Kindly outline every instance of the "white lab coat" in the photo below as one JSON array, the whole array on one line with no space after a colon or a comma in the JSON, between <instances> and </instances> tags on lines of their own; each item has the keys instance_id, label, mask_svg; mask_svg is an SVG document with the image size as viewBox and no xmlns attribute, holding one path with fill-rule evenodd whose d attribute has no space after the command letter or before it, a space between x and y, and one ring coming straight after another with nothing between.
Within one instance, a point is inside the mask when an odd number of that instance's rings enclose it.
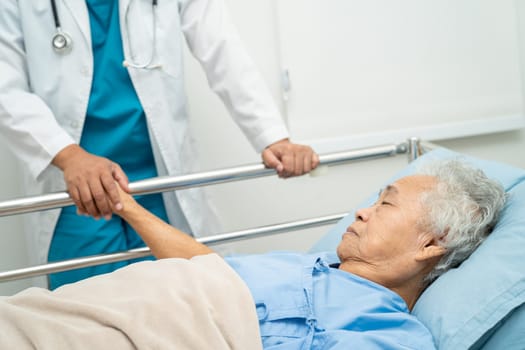
<instances>
[{"instance_id":1,"label":"white lab coat","mask_svg":"<svg viewBox=\"0 0 525 350\"><path fill-rule=\"evenodd\" d=\"M79 142L85 117L92 82L93 62L88 12L84 0L56 0L62 28L73 37L73 48L69 54L61 55L54 52L50 43L55 30L50 0L1 0L0 5L0 132L17 156L27 167L26 189L28 194L39 194L65 190L62 173L50 163L55 155L67 145ZM231 24L223 0L160 0L156 20L157 42L154 62L163 65L160 69L129 69L130 76L146 115L159 175L174 175L194 172L195 157L188 129L188 119L185 106L182 58L183 34L193 54L201 63L206 73L210 86L221 98L256 150L260 151L269 144L288 136L286 128L260 76L247 56ZM121 30L125 56L129 58L132 51L134 62L144 62L150 57L153 43L153 20L150 0L121 0L119 5ZM182 228L194 232L196 236L217 233L213 213L200 190L192 189L164 195L170 221ZM32 214L29 229L37 263L45 261L52 236L60 210L52 210ZM127 26L124 15L128 11Z\"/></svg>"}]
</instances>

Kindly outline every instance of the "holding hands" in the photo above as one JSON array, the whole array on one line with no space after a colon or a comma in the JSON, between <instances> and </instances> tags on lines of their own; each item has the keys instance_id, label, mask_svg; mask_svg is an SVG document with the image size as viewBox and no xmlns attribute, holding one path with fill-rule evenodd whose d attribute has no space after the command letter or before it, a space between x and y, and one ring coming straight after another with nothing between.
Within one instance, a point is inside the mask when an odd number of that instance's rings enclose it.
<instances>
[{"instance_id":1,"label":"holding hands","mask_svg":"<svg viewBox=\"0 0 525 350\"><path fill-rule=\"evenodd\" d=\"M122 207L118 186L129 193L128 180L126 175L118 164L113 162L106 158L93 155L87 152L77 145L72 144L66 147L53 159L53 163L63 171L68 193L75 203L78 209L78 214L89 215L97 219L102 217L109 219L112 213L112 207L119 211Z\"/></svg>"}]
</instances>

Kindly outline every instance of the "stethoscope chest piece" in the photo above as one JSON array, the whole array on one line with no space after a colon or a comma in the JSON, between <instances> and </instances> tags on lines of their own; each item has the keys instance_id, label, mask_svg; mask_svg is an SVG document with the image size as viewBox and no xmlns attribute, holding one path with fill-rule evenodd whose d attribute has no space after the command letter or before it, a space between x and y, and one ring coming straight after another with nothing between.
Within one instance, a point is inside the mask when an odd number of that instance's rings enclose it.
<instances>
[{"instance_id":1,"label":"stethoscope chest piece","mask_svg":"<svg viewBox=\"0 0 525 350\"><path fill-rule=\"evenodd\" d=\"M60 54L65 54L70 52L73 44L72 40L69 34L66 33L58 29L56 33L53 35L52 40L52 46L55 52L59 53Z\"/></svg>"}]
</instances>

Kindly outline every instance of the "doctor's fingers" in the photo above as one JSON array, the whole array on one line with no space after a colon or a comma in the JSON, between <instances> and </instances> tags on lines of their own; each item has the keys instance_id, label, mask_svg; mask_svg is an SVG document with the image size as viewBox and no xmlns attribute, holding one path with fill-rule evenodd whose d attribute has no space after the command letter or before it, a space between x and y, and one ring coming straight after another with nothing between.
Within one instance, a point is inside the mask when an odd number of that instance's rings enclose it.
<instances>
[{"instance_id":1,"label":"doctor's fingers","mask_svg":"<svg viewBox=\"0 0 525 350\"><path fill-rule=\"evenodd\" d=\"M80 215L88 215L87 209L85 207L80 198L80 194L77 187L70 187L72 188L68 188L68 192L70 197L71 197L75 204L77 208L77 214Z\"/></svg>"},{"instance_id":2,"label":"doctor's fingers","mask_svg":"<svg viewBox=\"0 0 525 350\"><path fill-rule=\"evenodd\" d=\"M294 145L292 151L286 153L282 156L282 160L284 168L283 173L283 177L299 176L305 174L309 172L316 167L319 163L319 159L317 154L308 146Z\"/></svg>"},{"instance_id":3,"label":"doctor's fingers","mask_svg":"<svg viewBox=\"0 0 525 350\"><path fill-rule=\"evenodd\" d=\"M283 167L281 162L278 158L274 151L269 148L268 148L263 151L262 156L264 165L268 168L272 168L276 170L278 173L282 172Z\"/></svg>"},{"instance_id":4,"label":"doctor's fingers","mask_svg":"<svg viewBox=\"0 0 525 350\"><path fill-rule=\"evenodd\" d=\"M98 219L102 216L106 217L108 220L112 212L107 195L101 182L100 177L95 179L91 179L83 186L79 189L81 200L89 215L95 217L93 218Z\"/></svg>"},{"instance_id":5,"label":"doctor's fingers","mask_svg":"<svg viewBox=\"0 0 525 350\"><path fill-rule=\"evenodd\" d=\"M283 170L279 173L280 177L285 178L291 177L293 176L302 175L303 171L302 170L302 166L298 167L296 162L298 162L300 157L299 157L294 153L288 153L290 152L283 154L281 158L281 161L283 165Z\"/></svg>"},{"instance_id":6,"label":"doctor's fingers","mask_svg":"<svg viewBox=\"0 0 525 350\"><path fill-rule=\"evenodd\" d=\"M87 182L79 184L72 185L68 190L70 196L76 204L78 213L82 215L87 215L91 216L95 218L100 218L100 213L96 206L92 195L91 190Z\"/></svg>"},{"instance_id":7,"label":"doctor's fingers","mask_svg":"<svg viewBox=\"0 0 525 350\"><path fill-rule=\"evenodd\" d=\"M70 195L73 199L78 209L78 213L84 215L88 215L98 219L103 215L106 216L111 213L108 199L100 179L101 174L97 173L95 174L91 174L87 177L75 182L69 183L68 190Z\"/></svg>"}]
</instances>

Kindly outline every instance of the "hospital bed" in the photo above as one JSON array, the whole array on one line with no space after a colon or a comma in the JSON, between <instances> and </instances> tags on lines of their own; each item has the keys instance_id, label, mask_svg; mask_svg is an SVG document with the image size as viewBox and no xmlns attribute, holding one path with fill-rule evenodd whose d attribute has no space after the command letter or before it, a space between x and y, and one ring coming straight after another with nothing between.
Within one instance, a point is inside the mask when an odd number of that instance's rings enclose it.
<instances>
[{"instance_id":1,"label":"hospital bed","mask_svg":"<svg viewBox=\"0 0 525 350\"><path fill-rule=\"evenodd\" d=\"M426 290L416 304L413 312L431 331L439 349L449 350L470 349L525 349L525 221L525 170L496 162L467 156L410 138L407 143L377 147L321 156L321 167L347 163L359 160L404 154L408 154L411 161L408 166L392 176L386 183L411 173L421 164L433 159L460 158L485 171L487 175L500 181L509 194L509 199L499 222L490 236L462 265L444 274ZM311 251L334 250L344 229L353 220L354 214L350 212L222 234L198 239L203 243L210 244L262 236L322 225L336 223L311 249ZM273 170L266 169L261 165L253 165L180 177L157 178L131 184L132 193L152 193L273 175ZM111 262L150 255L148 248L140 248L131 251L77 259L0 273L0 282ZM72 203L66 193L50 194L0 203L0 216L61 207ZM373 194L357 207L366 206L374 202L377 195Z\"/></svg>"}]
</instances>

